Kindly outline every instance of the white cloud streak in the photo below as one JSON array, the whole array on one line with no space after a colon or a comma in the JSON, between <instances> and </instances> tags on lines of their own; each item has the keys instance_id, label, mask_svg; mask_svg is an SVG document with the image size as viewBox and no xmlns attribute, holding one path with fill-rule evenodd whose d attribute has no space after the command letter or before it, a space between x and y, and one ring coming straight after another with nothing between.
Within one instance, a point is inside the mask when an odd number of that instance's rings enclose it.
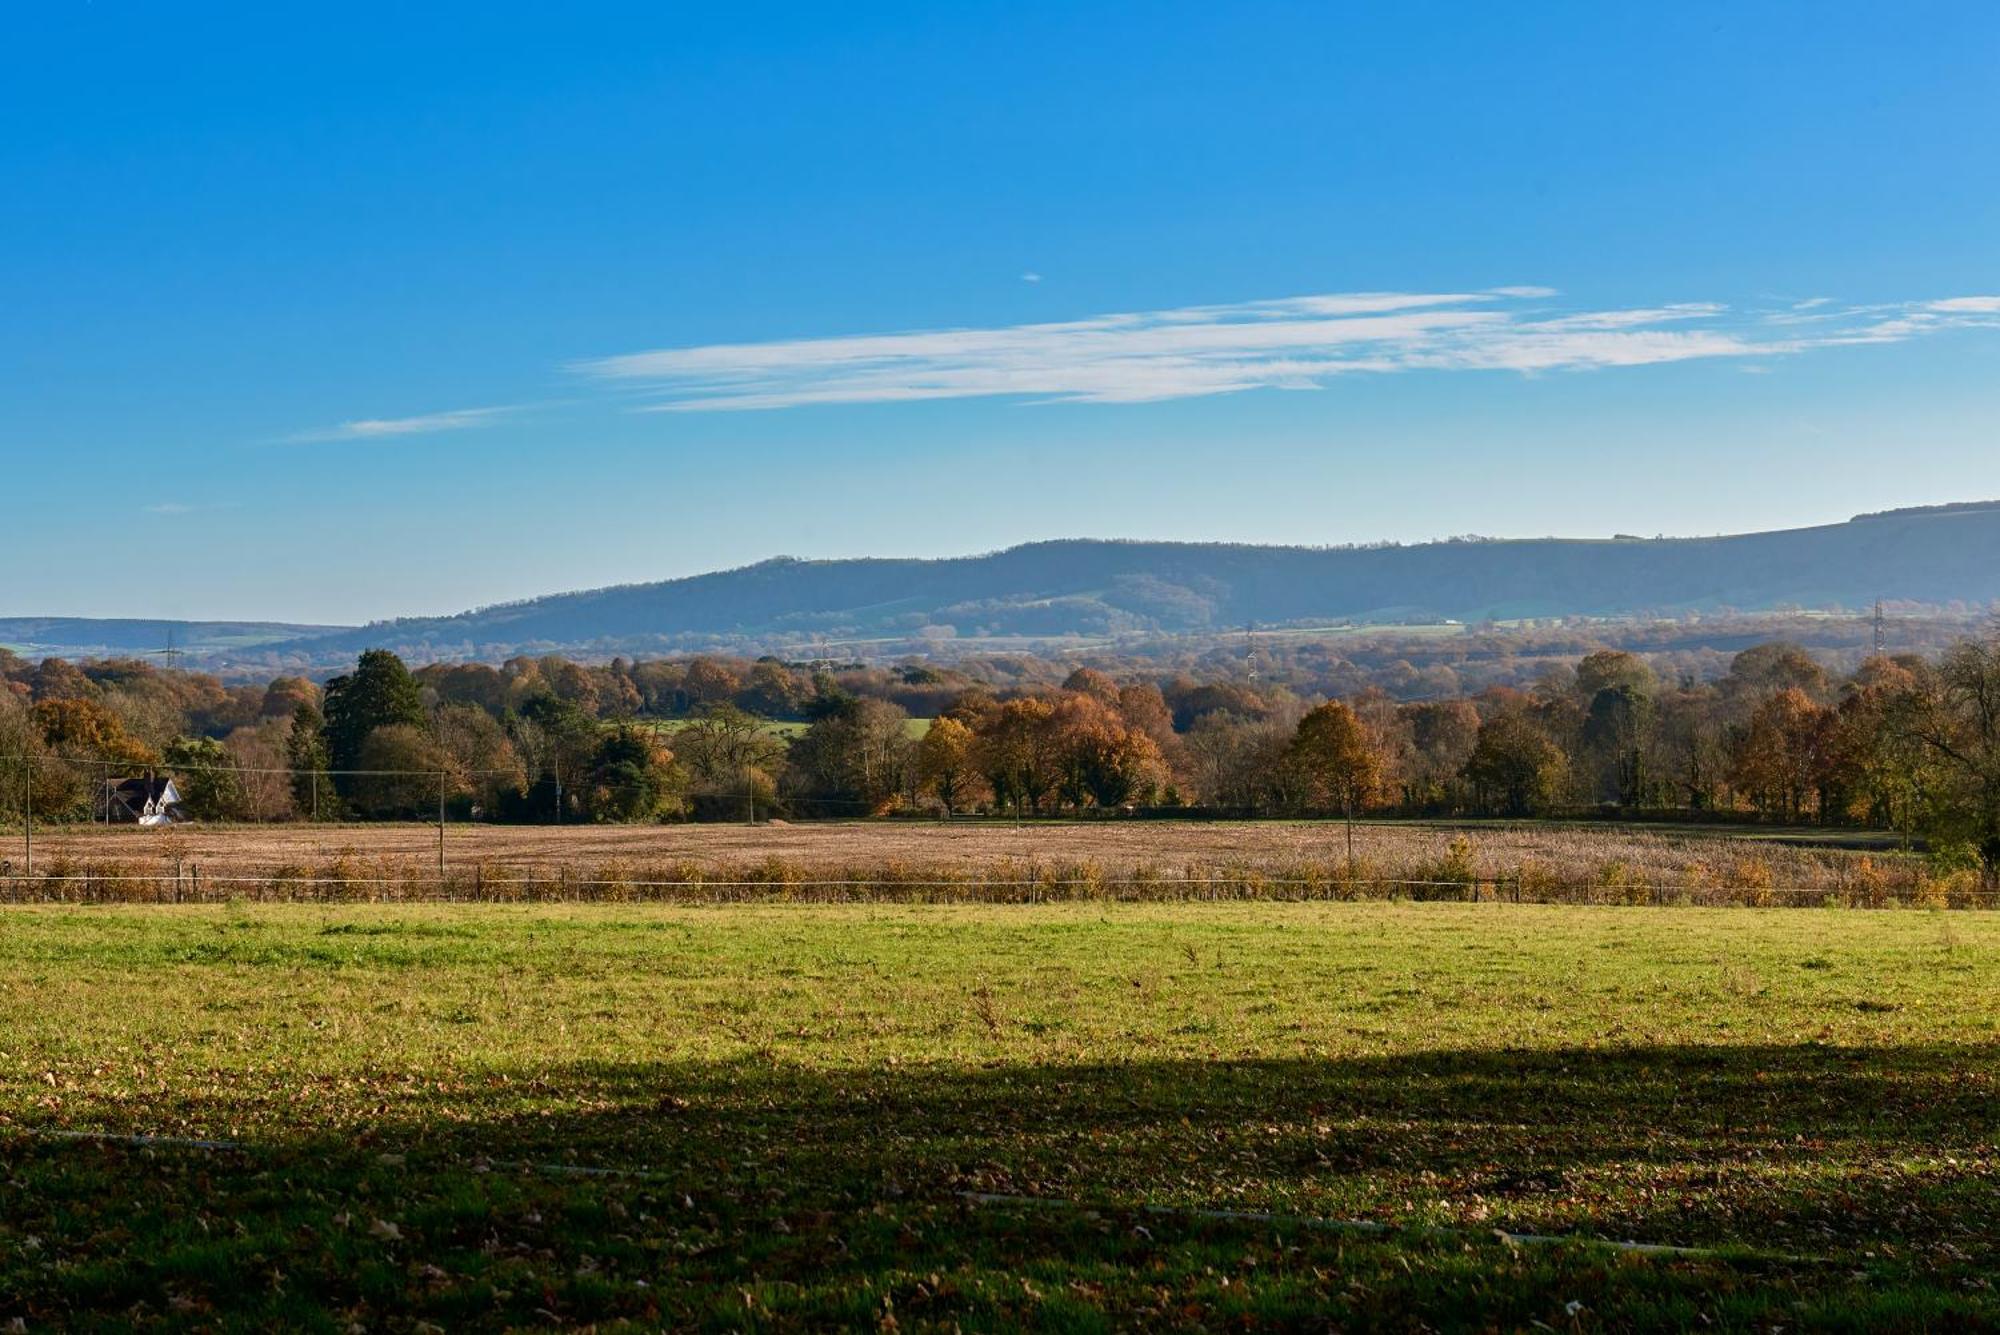
<instances>
[{"instance_id":1,"label":"white cloud streak","mask_svg":"<svg viewBox=\"0 0 2000 1335\"><path fill-rule=\"evenodd\" d=\"M1770 311L1740 311L1708 301L1609 310L1563 310L1551 304L1552 289L1506 286L1477 292L1330 294L1100 316L1067 322L660 349L582 362L571 369L602 382L624 384L649 396L652 411L752 410L839 403L875 403L1005 396L1071 402L1128 403L1211 395L1259 388L1316 389L1347 375L1419 371L1498 370L1531 373L1652 365L1698 359L1778 357L1837 345L1892 342L1955 328L2000 328L2000 296L1965 296L1887 306L1838 306L1824 298Z\"/></svg>"},{"instance_id":2,"label":"white cloud streak","mask_svg":"<svg viewBox=\"0 0 2000 1335\"><path fill-rule=\"evenodd\" d=\"M406 417L358 419L330 428L308 432L292 437L293 441L302 443L367 440L475 429L493 425L519 410L518 406L509 405L445 411Z\"/></svg>"}]
</instances>

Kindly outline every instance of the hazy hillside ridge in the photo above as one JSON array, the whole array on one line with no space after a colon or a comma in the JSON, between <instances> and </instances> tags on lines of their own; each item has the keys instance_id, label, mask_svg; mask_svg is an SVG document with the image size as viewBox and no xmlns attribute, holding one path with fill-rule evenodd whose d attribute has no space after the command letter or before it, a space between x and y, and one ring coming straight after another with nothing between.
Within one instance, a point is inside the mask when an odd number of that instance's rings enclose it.
<instances>
[{"instance_id":1,"label":"hazy hillside ridge","mask_svg":"<svg viewBox=\"0 0 2000 1335\"><path fill-rule=\"evenodd\" d=\"M1241 627L1355 623L1382 625L1781 609L1862 610L1879 599L1932 606L1985 605L2000 599L2000 505L1981 504L1884 513L1813 528L1706 538L1460 539L1409 546L1319 548L1077 539L1032 543L985 555L940 559L775 560L681 579L555 595L443 617L401 619L333 635L330 642L351 650L377 643L414 650L457 647L478 657L500 646L596 646L634 640L634 647L663 648L676 636L752 636L774 644L861 638L1101 637L1216 633Z\"/></svg>"},{"instance_id":2,"label":"hazy hillside ridge","mask_svg":"<svg viewBox=\"0 0 2000 1335\"><path fill-rule=\"evenodd\" d=\"M924 653L946 656L1078 641L1124 644L1285 628L1334 630L1592 618L1645 619L1800 610L1864 612L1877 602L1971 617L2000 600L2000 502L1970 502L1862 515L1838 525L1713 537L1453 539L1421 544L1324 547L1080 539L1036 542L981 555L947 558L776 559L689 577L551 595L443 616L406 618L353 627L55 619L0 620L0 643L57 654L157 651L173 636L178 647L211 658L236 653L263 661L338 662L367 647L388 647L418 659L500 659L523 652L655 654L704 650L802 652L830 645L849 655Z\"/></svg>"}]
</instances>

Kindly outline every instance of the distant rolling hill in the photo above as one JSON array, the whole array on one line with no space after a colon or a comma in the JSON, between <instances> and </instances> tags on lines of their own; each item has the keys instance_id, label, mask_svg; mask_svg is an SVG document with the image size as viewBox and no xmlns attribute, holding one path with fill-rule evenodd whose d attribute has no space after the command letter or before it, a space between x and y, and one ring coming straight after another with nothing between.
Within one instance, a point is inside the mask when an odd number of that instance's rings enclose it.
<instances>
[{"instance_id":1,"label":"distant rolling hill","mask_svg":"<svg viewBox=\"0 0 2000 1335\"><path fill-rule=\"evenodd\" d=\"M26 655L61 657L159 655L172 651L197 657L233 652L347 630L351 627L287 623L231 621L186 621L122 618L0 617L0 646Z\"/></svg>"},{"instance_id":2,"label":"distant rolling hill","mask_svg":"<svg viewBox=\"0 0 2000 1335\"><path fill-rule=\"evenodd\" d=\"M1575 616L1630 617L1787 608L1865 610L1877 597L1905 604L1983 608L2000 600L2000 501L1883 512L1819 527L1707 538L1456 540L1406 546L1327 548L1086 540L1040 542L985 555L943 559L771 560L747 567L679 579L555 595L452 615L335 628L264 623L32 618L0 619L0 646L72 656L158 651L168 638L197 661L331 666L368 647L389 647L417 659L504 657L523 652L656 654L718 646L748 652L840 645L845 652L1013 642L1218 634L1245 627L1426 624Z\"/></svg>"},{"instance_id":3,"label":"distant rolling hill","mask_svg":"<svg viewBox=\"0 0 2000 1335\"><path fill-rule=\"evenodd\" d=\"M660 582L556 595L444 617L408 619L299 638L289 648L320 655L383 645L420 656L496 656L524 650L662 651L710 641L776 647L814 642L1198 634L1258 626L1637 615L1791 607L1862 610L1879 597L1908 603L1985 605L2000 600L2000 502L1893 511L1820 527L1709 538L1458 540L1418 545L1323 549L1242 545L1075 540L1034 543L991 554L949 559L770 560L749 567Z\"/></svg>"}]
</instances>

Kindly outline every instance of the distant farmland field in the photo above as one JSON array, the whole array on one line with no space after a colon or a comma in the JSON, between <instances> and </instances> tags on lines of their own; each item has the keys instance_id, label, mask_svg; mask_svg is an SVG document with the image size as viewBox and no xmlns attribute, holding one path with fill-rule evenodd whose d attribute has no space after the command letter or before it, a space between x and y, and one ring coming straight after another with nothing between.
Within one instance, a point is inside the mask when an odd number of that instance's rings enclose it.
<instances>
[{"instance_id":1,"label":"distant farmland field","mask_svg":"<svg viewBox=\"0 0 2000 1335\"><path fill-rule=\"evenodd\" d=\"M2000 1322L1992 1276L2000 1263L2000 916L1320 903L1316 904L951 906L241 906L0 909L0 1324L21 1328L633 1328L1136 1329L1973 1330ZM1616 1250L1623 1240L1691 1251Z\"/></svg>"},{"instance_id":2,"label":"distant farmland field","mask_svg":"<svg viewBox=\"0 0 2000 1335\"><path fill-rule=\"evenodd\" d=\"M807 722L795 720L777 720L767 719L760 721L761 730L774 736L790 739L803 735L811 725ZM694 724L694 719L649 719L640 721L636 726L663 736L670 742L672 734ZM934 720L930 718L912 717L904 720L905 733L914 740L921 740L929 730Z\"/></svg>"},{"instance_id":3,"label":"distant farmland field","mask_svg":"<svg viewBox=\"0 0 2000 1335\"><path fill-rule=\"evenodd\" d=\"M687 882L738 886L747 898L779 893L835 898L908 897L932 885L942 897L1122 898L1284 897L1457 897L1635 902L1979 904L1986 894L1973 877L1936 878L1916 858L1885 847L1859 848L1854 834L1597 826L1364 823L1355 828L1352 863L1340 822L1181 822L1116 820L1084 822L889 821L740 825L447 826L441 842L449 896L658 898L650 888ZM427 824L187 826L167 831L85 826L42 832L37 839L37 882L20 879L25 857L0 846L14 879L0 884L13 898L99 896L91 877L128 877L155 883L174 876L177 897L256 896L419 899L438 895L439 828Z\"/></svg>"}]
</instances>

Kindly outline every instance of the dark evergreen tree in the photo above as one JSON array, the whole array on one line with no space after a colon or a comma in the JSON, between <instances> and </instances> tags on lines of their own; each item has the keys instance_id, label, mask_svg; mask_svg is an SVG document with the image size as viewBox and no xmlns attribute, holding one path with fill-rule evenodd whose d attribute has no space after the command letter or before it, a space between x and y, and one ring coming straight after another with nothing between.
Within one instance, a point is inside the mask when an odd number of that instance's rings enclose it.
<instances>
[{"instance_id":1,"label":"dark evergreen tree","mask_svg":"<svg viewBox=\"0 0 2000 1335\"><path fill-rule=\"evenodd\" d=\"M423 729L427 722L421 687L398 656L387 650L368 650L361 653L355 672L329 680L325 694L325 740L334 771L355 769L367 737L378 728L399 724ZM349 785L337 777L336 786L345 792Z\"/></svg>"},{"instance_id":2,"label":"dark evergreen tree","mask_svg":"<svg viewBox=\"0 0 2000 1335\"><path fill-rule=\"evenodd\" d=\"M588 816L597 821L632 822L654 819L677 799L675 776L670 756L647 734L631 726L620 726L604 737L593 755L586 786Z\"/></svg>"},{"instance_id":3,"label":"dark evergreen tree","mask_svg":"<svg viewBox=\"0 0 2000 1335\"><path fill-rule=\"evenodd\" d=\"M292 771L290 780L296 808L306 819L335 819L340 813L340 801L327 771L333 768L326 737L324 717L310 701L301 701L293 710L291 727L286 746L287 767Z\"/></svg>"}]
</instances>

